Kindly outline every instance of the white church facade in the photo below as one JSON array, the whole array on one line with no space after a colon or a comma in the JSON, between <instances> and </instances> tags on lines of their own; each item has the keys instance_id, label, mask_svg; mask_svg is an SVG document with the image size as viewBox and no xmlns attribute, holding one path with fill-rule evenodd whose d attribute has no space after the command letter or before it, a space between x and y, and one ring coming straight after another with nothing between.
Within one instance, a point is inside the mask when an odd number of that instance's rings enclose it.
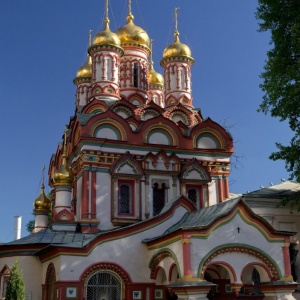
<instances>
[{"instance_id":1,"label":"white church facade","mask_svg":"<svg viewBox=\"0 0 300 300\"><path fill-rule=\"evenodd\" d=\"M289 248L291 238L296 232L276 229L265 219L255 214L242 197L231 197L229 192L230 158L234 152L233 139L227 130L209 118L204 119L200 110L193 107L192 84L192 66L194 62L190 48L180 41L177 21L175 22L174 41L165 48L160 63L164 70L163 75L156 72L153 67L151 41L147 33L135 24L129 0L127 23L114 33L109 27L108 1L103 29L89 43L87 63L78 70L74 83L76 87L76 104L75 113L65 130L63 139L50 161L48 174L52 197L45 195L43 182L40 196L34 201L35 226L33 233L23 238L0 246L0 299L5 299L5 288L11 267L17 258L24 275L27 299L35 300L74 299L96 300L173 299L170 290L181 300L220 299L296 299L291 295L297 286L292 277Z\"/></svg>"}]
</instances>

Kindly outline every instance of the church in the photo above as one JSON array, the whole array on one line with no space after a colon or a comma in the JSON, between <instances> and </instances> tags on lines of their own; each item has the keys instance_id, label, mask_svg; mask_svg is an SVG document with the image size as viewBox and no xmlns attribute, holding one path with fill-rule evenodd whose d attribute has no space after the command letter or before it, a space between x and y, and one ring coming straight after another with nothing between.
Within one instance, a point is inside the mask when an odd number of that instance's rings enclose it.
<instances>
[{"instance_id":1,"label":"church","mask_svg":"<svg viewBox=\"0 0 300 300\"><path fill-rule=\"evenodd\" d=\"M296 232L274 229L267 220L255 214L241 196L231 194L229 190L230 159L234 152L233 138L228 131L210 118L203 118L200 109L194 107L192 91L192 68L194 61L190 48L180 40L176 8L175 10L174 41L164 49L160 62L164 75L155 71L152 59L152 41L145 30L135 24L130 0L128 4L128 14L123 26L114 32L110 31L108 4L107 0L103 29L89 40L86 64L80 67L73 81L76 89L75 113L64 130L63 138L50 160L48 173L51 195L46 195L43 181L40 195L34 202L35 226L31 235L0 246L0 299L5 299L5 289L12 265L17 259L23 272L26 291L26 300L82 299L89 300L148 300L171 299L189 300L212 299L296 299L291 295L297 286L292 277L289 247L291 238Z\"/></svg>"}]
</instances>

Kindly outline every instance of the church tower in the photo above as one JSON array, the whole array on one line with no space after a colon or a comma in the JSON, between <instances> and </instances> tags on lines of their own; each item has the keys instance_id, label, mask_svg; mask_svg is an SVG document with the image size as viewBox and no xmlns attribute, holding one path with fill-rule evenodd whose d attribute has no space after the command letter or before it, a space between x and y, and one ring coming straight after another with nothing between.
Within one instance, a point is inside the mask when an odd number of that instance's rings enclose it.
<instances>
[{"instance_id":1,"label":"church tower","mask_svg":"<svg viewBox=\"0 0 300 300\"><path fill-rule=\"evenodd\" d=\"M178 13L179 9L177 7L174 14L175 16L175 23L174 42L165 48L163 53L163 57L160 63L164 70L165 83L166 87L165 103L165 107L169 107L180 103L185 106L189 108L193 108L192 98L191 79L191 67L195 61L191 55L191 49L186 45L180 42L179 38L178 23Z\"/></svg>"},{"instance_id":2,"label":"church tower","mask_svg":"<svg viewBox=\"0 0 300 300\"><path fill-rule=\"evenodd\" d=\"M127 0L129 1L128 7L127 24L117 30L116 33L120 39L121 45L124 50L124 54L121 59L120 78L120 84L121 96L126 98L131 104L138 106L145 104L147 102L148 94L148 57L150 53L150 40L148 35L142 27L137 26L133 23L134 18L131 7L131 0Z\"/></svg>"},{"instance_id":3,"label":"church tower","mask_svg":"<svg viewBox=\"0 0 300 300\"><path fill-rule=\"evenodd\" d=\"M122 49L119 37L114 33L110 31L109 25L108 8L108 0L106 0L106 16L104 22L104 30L96 34L91 45L88 50L89 54L92 58L92 70L93 68L92 77L92 84L91 97L105 97L111 100L120 100L119 77L120 70L119 68L120 62L120 58L123 54L123 49Z\"/></svg>"}]
</instances>

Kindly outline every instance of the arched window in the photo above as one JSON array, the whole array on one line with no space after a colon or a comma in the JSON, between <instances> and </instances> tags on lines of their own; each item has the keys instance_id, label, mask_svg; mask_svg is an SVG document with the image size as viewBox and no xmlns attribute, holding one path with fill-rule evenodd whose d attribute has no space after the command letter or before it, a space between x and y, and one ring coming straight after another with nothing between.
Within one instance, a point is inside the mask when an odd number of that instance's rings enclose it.
<instances>
[{"instance_id":1,"label":"arched window","mask_svg":"<svg viewBox=\"0 0 300 300\"><path fill-rule=\"evenodd\" d=\"M153 216L155 216L159 214L165 205L166 199L166 187L165 183L162 183L160 186L156 181L153 186Z\"/></svg>"},{"instance_id":2,"label":"arched window","mask_svg":"<svg viewBox=\"0 0 300 300\"><path fill-rule=\"evenodd\" d=\"M47 300L52 300L56 299L55 288L54 283L55 285L56 278L55 273L55 269L52 263L48 267L46 278L47 294Z\"/></svg>"},{"instance_id":3,"label":"arched window","mask_svg":"<svg viewBox=\"0 0 300 300\"><path fill-rule=\"evenodd\" d=\"M86 300L122 300L122 283L119 277L113 273L109 271L100 271L95 273L88 279L86 287Z\"/></svg>"}]
</instances>

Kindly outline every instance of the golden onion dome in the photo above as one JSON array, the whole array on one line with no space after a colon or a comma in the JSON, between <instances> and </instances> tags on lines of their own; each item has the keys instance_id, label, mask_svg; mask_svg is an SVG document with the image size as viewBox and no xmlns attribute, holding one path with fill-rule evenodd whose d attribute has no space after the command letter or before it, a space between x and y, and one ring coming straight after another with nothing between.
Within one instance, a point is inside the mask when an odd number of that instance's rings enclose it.
<instances>
[{"instance_id":1,"label":"golden onion dome","mask_svg":"<svg viewBox=\"0 0 300 300\"><path fill-rule=\"evenodd\" d=\"M121 43L119 38L117 34L110 31L108 18L107 17L104 21L105 25L104 30L96 34L93 40L92 45L92 46L97 45L110 45L120 47Z\"/></svg>"},{"instance_id":2,"label":"golden onion dome","mask_svg":"<svg viewBox=\"0 0 300 300\"><path fill-rule=\"evenodd\" d=\"M89 56L88 61L87 63L79 68L76 75L76 78L83 78L92 77L92 61L91 56Z\"/></svg>"},{"instance_id":3,"label":"golden onion dome","mask_svg":"<svg viewBox=\"0 0 300 300\"><path fill-rule=\"evenodd\" d=\"M145 47L149 48L150 42L149 36L148 35L145 31L145 30L140 27L135 25L133 22L134 17L130 12L127 17L127 19L128 23L122 27L118 29L117 29L116 33L121 41L121 45L131 43L138 44Z\"/></svg>"},{"instance_id":4,"label":"golden onion dome","mask_svg":"<svg viewBox=\"0 0 300 300\"><path fill-rule=\"evenodd\" d=\"M62 164L54 174L52 178L53 184L55 186L67 186L69 187L73 185L74 175L71 169L68 168L66 161L66 156L67 155L63 154L63 159Z\"/></svg>"},{"instance_id":5,"label":"golden onion dome","mask_svg":"<svg viewBox=\"0 0 300 300\"><path fill-rule=\"evenodd\" d=\"M44 183L41 188L41 192L39 196L34 202L34 208L35 212L49 212L51 207L51 200L45 195L44 188Z\"/></svg>"},{"instance_id":6,"label":"golden onion dome","mask_svg":"<svg viewBox=\"0 0 300 300\"><path fill-rule=\"evenodd\" d=\"M190 48L186 45L181 43L179 40L179 34L177 30L174 35L175 37L175 39L173 43L165 48L163 52L163 58L179 57L183 57L181 56L192 58L191 56L191 52Z\"/></svg>"},{"instance_id":7,"label":"golden onion dome","mask_svg":"<svg viewBox=\"0 0 300 300\"><path fill-rule=\"evenodd\" d=\"M149 85L155 85L164 86L164 79L163 75L162 75L154 70L153 66L153 62L151 60L150 62L150 66L149 70L148 79Z\"/></svg>"}]
</instances>

